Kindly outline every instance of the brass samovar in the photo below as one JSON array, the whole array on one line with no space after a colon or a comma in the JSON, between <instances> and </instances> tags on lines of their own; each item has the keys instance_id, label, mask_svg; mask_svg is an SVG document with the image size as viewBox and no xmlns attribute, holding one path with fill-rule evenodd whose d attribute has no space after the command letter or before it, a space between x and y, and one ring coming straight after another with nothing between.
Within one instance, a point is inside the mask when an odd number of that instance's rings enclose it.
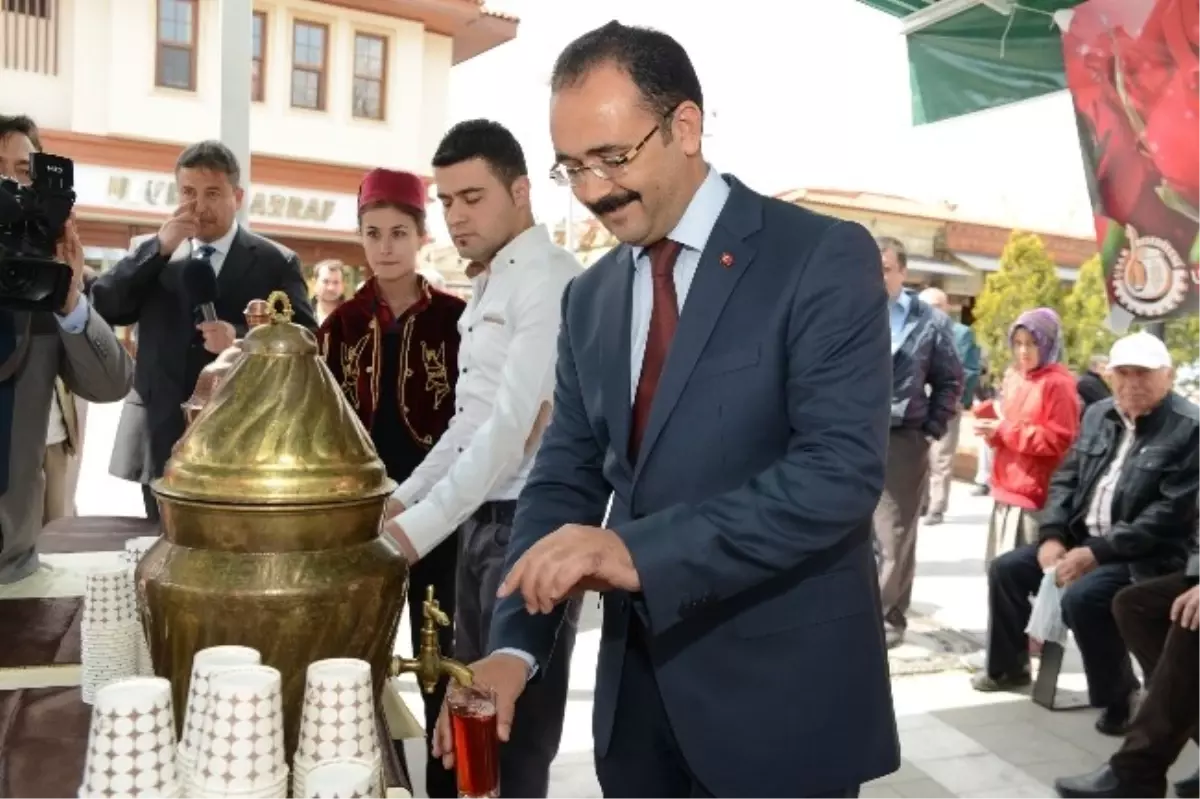
<instances>
[{"instance_id":1,"label":"brass samovar","mask_svg":"<svg viewBox=\"0 0 1200 799\"><path fill-rule=\"evenodd\" d=\"M394 487L366 432L321 358L314 334L290 321L292 313L286 295L277 291L268 301L274 312L270 322L250 329L228 366L175 448L162 478L152 485L160 507L163 538L149 550L137 568L137 584L155 673L171 679L177 716L182 716L194 652L209 646L235 644L259 649L264 662L282 671L287 751L295 747L307 665L322 658L353 657L369 661L377 688L391 672L446 673L469 683L471 673L460 664L441 658L436 645L436 624L448 623L430 595L424 612L433 647L410 661L392 660L394 641L405 598L408 565L393 541L379 535L386 501Z\"/></svg>"}]
</instances>

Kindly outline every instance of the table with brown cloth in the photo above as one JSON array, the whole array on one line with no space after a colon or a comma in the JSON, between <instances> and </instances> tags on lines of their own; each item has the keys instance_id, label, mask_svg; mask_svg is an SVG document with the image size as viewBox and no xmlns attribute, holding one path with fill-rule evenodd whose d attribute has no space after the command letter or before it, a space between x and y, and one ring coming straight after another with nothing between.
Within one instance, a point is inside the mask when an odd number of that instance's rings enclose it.
<instances>
[{"instance_id":1,"label":"table with brown cloth","mask_svg":"<svg viewBox=\"0 0 1200 799\"><path fill-rule=\"evenodd\" d=\"M0 797L64 797L77 795L85 763L91 708L82 702L79 684L80 632L83 598L75 597L0 599L0 703ZM47 526L39 542L39 552L49 555L120 552L129 538L156 534L157 526L141 518L109 517L78 517L58 520ZM381 709L376 721L382 745L386 785L410 791L410 782L402 756L402 742L392 737Z\"/></svg>"}]
</instances>

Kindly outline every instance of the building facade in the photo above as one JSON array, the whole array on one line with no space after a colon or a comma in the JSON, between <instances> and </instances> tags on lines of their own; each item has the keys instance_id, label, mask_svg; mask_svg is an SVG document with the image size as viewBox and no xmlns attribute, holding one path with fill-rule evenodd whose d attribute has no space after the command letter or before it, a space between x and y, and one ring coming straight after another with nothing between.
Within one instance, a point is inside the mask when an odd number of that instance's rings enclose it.
<instances>
[{"instance_id":1,"label":"building facade","mask_svg":"<svg viewBox=\"0 0 1200 799\"><path fill-rule=\"evenodd\" d=\"M358 264L362 256L356 235L356 190L366 169L383 166L429 175L429 160L445 128L451 67L516 37L517 19L487 11L480 0L253 0L249 185L245 197L250 227L296 250L307 267L327 256ZM102 268L122 255L134 236L155 231L178 203L172 166L186 144L219 135L221 59L219 0L0 0L0 109L32 116L42 129L44 150L75 159L76 211L90 264Z\"/></svg>"}]
</instances>

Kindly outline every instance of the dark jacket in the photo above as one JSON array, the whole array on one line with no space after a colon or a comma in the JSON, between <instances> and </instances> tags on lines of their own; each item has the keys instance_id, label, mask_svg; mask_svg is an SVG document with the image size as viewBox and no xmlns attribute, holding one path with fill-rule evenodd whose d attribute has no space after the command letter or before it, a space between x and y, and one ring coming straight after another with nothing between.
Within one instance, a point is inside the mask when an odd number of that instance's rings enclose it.
<instances>
[{"instance_id":1,"label":"dark jacket","mask_svg":"<svg viewBox=\"0 0 1200 799\"><path fill-rule=\"evenodd\" d=\"M1077 381L1076 388L1084 411L1093 404L1111 396L1111 390L1101 376L1089 370L1080 375Z\"/></svg>"},{"instance_id":2,"label":"dark jacket","mask_svg":"<svg viewBox=\"0 0 1200 799\"><path fill-rule=\"evenodd\" d=\"M1112 526L1108 536L1092 536L1085 524L1094 489L1117 453L1124 425L1111 398L1093 404L1083 415L1079 437L1052 481L1048 500L1041 516L1040 540L1057 539L1069 547L1088 546L1099 563L1128 562L1136 577L1148 577L1183 569L1197 522L1197 494L1200 483L1200 412L1195 405L1172 391L1156 409L1135 422L1135 440L1126 459L1112 499Z\"/></svg>"},{"instance_id":3,"label":"dark jacket","mask_svg":"<svg viewBox=\"0 0 1200 799\"><path fill-rule=\"evenodd\" d=\"M951 419L958 413L963 389L963 367L955 347L952 323L949 317L920 300L915 294L908 292L910 302L901 334L901 344L893 354L891 426L919 429L936 439L943 436Z\"/></svg>"},{"instance_id":4,"label":"dark jacket","mask_svg":"<svg viewBox=\"0 0 1200 799\"><path fill-rule=\"evenodd\" d=\"M954 345L963 369L963 378L964 382L961 398L962 409L970 409L975 399L978 385L982 374L982 366L981 351L977 343L975 335L970 327L959 322L952 322Z\"/></svg>"}]
</instances>

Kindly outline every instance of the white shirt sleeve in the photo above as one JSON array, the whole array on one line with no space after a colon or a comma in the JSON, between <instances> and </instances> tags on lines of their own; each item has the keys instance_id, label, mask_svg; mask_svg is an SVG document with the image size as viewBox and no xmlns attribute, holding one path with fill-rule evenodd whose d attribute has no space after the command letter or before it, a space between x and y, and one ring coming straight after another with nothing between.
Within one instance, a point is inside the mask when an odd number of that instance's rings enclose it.
<instances>
[{"instance_id":1,"label":"white shirt sleeve","mask_svg":"<svg viewBox=\"0 0 1200 799\"><path fill-rule=\"evenodd\" d=\"M459 453L465 450L475 432L479 426L479 420L456 412L445 432L419 465L399 487L391 495L408 508L414 507L449 471Z\"/></svg>"},{"instance_id":2,"label":"white shirt sleeve","mask_svg":"<svg viewBox=\"0 0 1200 799\"><path fill-rule=\"evenodd\" d=\"M572 276L566 269L547 275L534 276L514 294L511 315L515 327L501 373L499 384L489 416L473 433L463 452L456 457L446 473L429 491L423 500L405 510L397 520L420 557L427 554L482 505L496 485L516 472L524 459L526 445L544 402L551 400L563 289Z\"/></svg>"}]
</instances>

